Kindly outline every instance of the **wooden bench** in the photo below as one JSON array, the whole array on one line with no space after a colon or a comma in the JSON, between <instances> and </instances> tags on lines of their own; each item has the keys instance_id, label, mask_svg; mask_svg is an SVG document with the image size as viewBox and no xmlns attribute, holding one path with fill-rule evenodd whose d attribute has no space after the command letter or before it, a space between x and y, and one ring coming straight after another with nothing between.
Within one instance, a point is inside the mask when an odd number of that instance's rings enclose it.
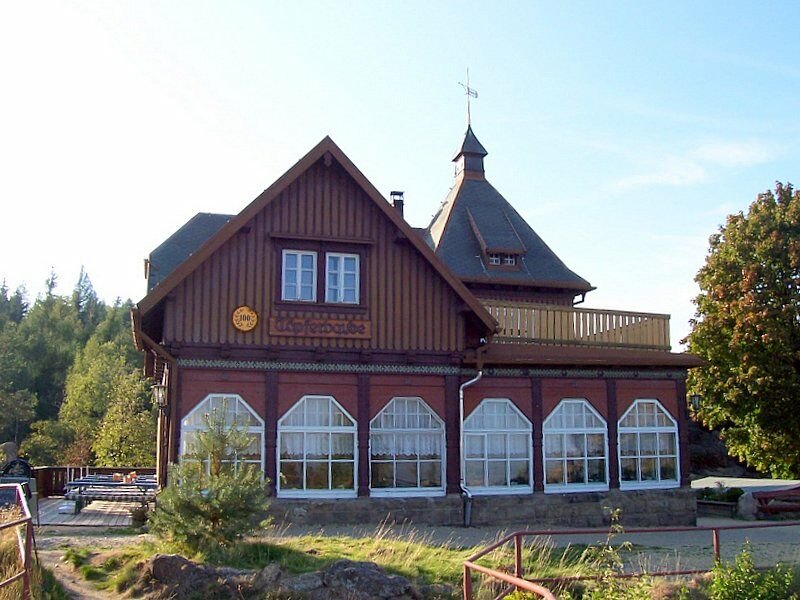
<instances>
[{"instance_id":1,"label":"wooden bench","mask_svg":"<svg viewBox=\"0 0 800 600\"><path fill-rule=\"evenodd\" d=\"M776 514L786 512L796 512L800 513L800 485L780 490L753 492L752 495L757 502L759 512L766 514Z\"/></svg>"}]
</instances>

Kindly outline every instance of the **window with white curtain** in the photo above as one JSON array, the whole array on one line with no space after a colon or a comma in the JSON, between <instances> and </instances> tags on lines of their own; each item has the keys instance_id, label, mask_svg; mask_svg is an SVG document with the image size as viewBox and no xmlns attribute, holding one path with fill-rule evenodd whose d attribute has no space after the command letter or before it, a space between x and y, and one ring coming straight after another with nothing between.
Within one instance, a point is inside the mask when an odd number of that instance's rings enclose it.
<instances>
[{"instance_id":1,"label":"window with white curtain","mask_svg":"<svg viewBox=\"0 0 800 600\"><path fill-rule=\"evenodd\" d=\"M585 399L563 399L543 423L544 443L545 491L584 491L608 489L607 458L607 424L597 412Z\"/></svg>"},{"instance_id":2,"label":"window with white curtain","mask_svg":"<svg viewBox=\"0 0 800 600\"><path fill-rule=\"evenodd\" d=\"M656 487L675 487L679 485L678 434L677 423L657 399L637 399L620 419L618 429L618 441L621 489Z\"/></svg>"},{"instance_id":3,"label":"window with white curtain","mask_svg":"<svg viewBox=\"0 0 800 600\"><path fill-rule=\"evenodd\" d=\"M352 497L356 495L356 422L334 398L329 396L304 396L278 421L278 447L279 473L277 489L278 495L286 497L306 497L313 496L336 497Z\"/></svg>"},{"instance_id":4,"label":"window with white curtain","mask_svg":"<svg viewBox=\"0 0 800 600\"><path fill-rule=\"evenodd\" d=\"M372 496L391 495L444 495L443 471L444 424L421 398L411 397L399 397L391 400L383 410L373 418L370 424L370 488Z\"/></svg>"},{"instance_id":5,"label":"window with white curtain","mask_svg":"<svg viewBox=\"0 0 800 600\"><path fill-rule=\"evenodd\" d=\"M507 399L485 399L464 421L465 470L466 486L475 493L523 493L532 491L531 478L531 422Z\"/></svg>"},{"instance_id":6,"label":"window with white curtain","mask_svg":"<svg viewBox=\"0 0 800 600\"><path fill-rule=\"evenodd\" d=\"M243 447L235 448L227 459L223 460L223 464L231 464L236 470L243 465L256 465L263 473L264 465L264 422L258 415L240 396L231 394L209 394L181 421L180 444L180 461L199 461L209 468L209 457L203 455L199 445L199 435L209 430L209 424L221 422L228 429L236 428L244 438Z\"/></svg>"}]
</instances>

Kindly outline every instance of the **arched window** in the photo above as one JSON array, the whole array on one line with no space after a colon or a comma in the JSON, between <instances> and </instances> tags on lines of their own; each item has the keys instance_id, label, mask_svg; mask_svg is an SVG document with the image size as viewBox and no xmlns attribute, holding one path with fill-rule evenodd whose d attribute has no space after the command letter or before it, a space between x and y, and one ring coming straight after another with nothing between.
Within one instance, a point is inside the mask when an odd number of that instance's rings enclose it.
<instances>
[{"instance_id":1,"label":"arched window","mask_svg":"<svg viewBox=\"0 0 800 600\"><path fill-rule=\"evenodd\" d=\"M484 399L464 422L465 470L466 486L475 493L523 493L531 491L531 424L509 399Z\"/></svg>"},{"instance_id":2,"label":"arched window","mask_svg":"<svg viewBox=\"0 0 800 600\"><path fill-rule=\"evenodd\" d=\"M544 442L545 491L583 491L608 489L607 462L607 427L605 421L585 399L566 399L561 401L554 411L545 420L543 426Z\"/></svg>"},{"instance_id":3,"label":"arched window","mask_svg":"<svg viewBox=\"0 0 800 600\"><path fill-rule=\"evenodd\" d=\"M422 399L399 397L391 400L383 410L373 418L370 424L370 457L371 471L370 488L372 496L391 495L429 495L444 494L443 475L444 425L439 418Z\"/></svg>"},{"instance_id":4,"label":"arched window","mask_svg":"<svg viewBox=\"0 0 800 600\"><path fill-rule=\"evenodd\" d=\"M277 489L279 495L286 497L324 496L329 497L352 497L356 495L356 422L332 396L304 396L278 421L278 447L279 473Z\"/></svg>"},{"instance_id":5,"label":"arched window","mask_svg":"<svg viewBox=\"0 0 800 600\"><path fill-rule=\"evenodd\" d=\"M201 461L208 469L209 463L208 457L203 457L198 443L199 435L209 430L209 423L221 422L228 430L234 427L245 437L243 448L236 448L231 456L223 462L238 468L245 464L257 465L262 472L264 468L264 422L258 415L240 396L231 394L210 394L193 409L181 422L180 457L182 461Z\"/></svg>"},{"instance_id":6,"label":"arched window","mask_svg":"<svg viewBox=\"0 0 800 600\"><path fill-rule=\"evenodd\" d=\"M678 438L677 423L657 400L641 399L635 401L620 420L618 429L619 443L620 485L621 489L653 487L675 487L679 484Z\"/></svg>"}]
</instances>

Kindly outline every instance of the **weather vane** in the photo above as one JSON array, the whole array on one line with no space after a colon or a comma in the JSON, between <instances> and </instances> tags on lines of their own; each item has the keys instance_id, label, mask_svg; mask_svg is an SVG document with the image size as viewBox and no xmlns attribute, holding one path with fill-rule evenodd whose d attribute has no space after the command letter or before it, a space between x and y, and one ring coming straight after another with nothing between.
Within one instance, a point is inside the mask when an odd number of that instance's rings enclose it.
<instances>
[{"instance_id":1,"label":"weather vane","mask_svg":"<svg viewBox=\"0 0 800 600\"><path fill-rule=\"evenodd\" d=\"M471 126L470 103L470 98L478 98L478 91L470 87L469 82L469 69L467 69L466 84L459 82L459 84L464 88L466 97L467 113L467 120L468 126Z\"/></svg>"}]
</instances>

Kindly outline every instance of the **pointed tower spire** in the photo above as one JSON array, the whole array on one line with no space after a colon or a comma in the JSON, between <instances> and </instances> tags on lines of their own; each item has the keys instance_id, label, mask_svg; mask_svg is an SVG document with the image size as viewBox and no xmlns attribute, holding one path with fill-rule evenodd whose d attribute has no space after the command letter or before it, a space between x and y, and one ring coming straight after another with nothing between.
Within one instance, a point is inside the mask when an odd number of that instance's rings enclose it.
<instances>
[{"instance_id":1,"label":"pointed tower spire","mask_svg":"<svg viewBox=\"0 0 800 600\"><path fill-rule=\"evenodd\" d=\"M470 124L468 126L461 144L453 159L456 164L456 177L462 173L466 176L470 176L481 179L485 177L483 159L488 153L475 135Z\"/></svg>"}]
</instances>

